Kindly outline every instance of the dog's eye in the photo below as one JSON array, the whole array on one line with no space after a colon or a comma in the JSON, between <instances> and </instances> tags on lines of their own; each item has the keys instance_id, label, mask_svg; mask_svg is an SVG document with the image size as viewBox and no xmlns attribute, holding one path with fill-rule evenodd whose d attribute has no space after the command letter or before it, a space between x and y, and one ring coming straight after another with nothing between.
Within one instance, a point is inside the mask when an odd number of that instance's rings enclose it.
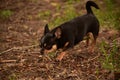
<instances>
[{"instance_id":1,"label":"dog's eye","mask_svg":"<svg viewBox=\"0 0 120 80\"><path fill-rule=\"evenodd\" d=\"M47 45L45 42L44 47Z\"/></svg>"}]
</instances>

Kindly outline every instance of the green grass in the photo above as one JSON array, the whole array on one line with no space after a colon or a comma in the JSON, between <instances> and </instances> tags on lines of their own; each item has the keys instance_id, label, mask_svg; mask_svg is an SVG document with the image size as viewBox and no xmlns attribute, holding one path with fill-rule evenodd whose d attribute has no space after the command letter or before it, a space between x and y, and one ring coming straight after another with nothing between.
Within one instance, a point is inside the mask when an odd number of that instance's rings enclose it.
<instances>
[{"instance_id":1,"label":"green grass","mask_svg":"<svg viewBox=\"0 0 120 80\"><path fill-rule=\"evenodd\" d=\"M58 3L56 6L56 7L55 11L53 15L57 14L58 13L60 14L55 17L52 17L52 14L50 10L43 11L38 13L38 18L41 18L48 21L49 18L49 22L50 28L53 28L61 24L74 18L74 17L82 15L81 13L80 15L81 11L82 10L77 11L79 10L76 10L74 6L77 4L75 3L79 3L82 1L80 0L67 0L64 5L63 7L62 5ZM98 19L100 23L100 27L105 28L110 28L120 30L120 26L119 24L120 18L120 14L119 7L118 9L115 5L115 2L112 0L105 0L103 1L104 5L104 6L101 4L99 4L99 1L96 1L100 8L98 11L97 9L93 8L92 9L94 13Z\"/></svg>"},{"instance_id":2,"label":"green grass","mask_svg":"<svg viewBox=\"0 0 120 80\"><path fill-rule=\"evenodd\" d=\"M110 28L114 28L116 21L115 23L115 19L116 15L112 12L104 11L98 10L95 12L98 19L100 23L101 27Z\"/></svg>"},{"instance_id":3,"label":"green grass","mask_svg":"<svg viewBox=\"0 0 120 80\"><path fill-rule=\"evenodd\" d=\"M107 5L107 11L110 23L111 23L111 26L113 23L113 28L120 30L120 26L118 20L119 22L120 17L120 13L119 8L118 8L115 6L116 2L115 4L114 0L105 0L105 2Z\"/></svg>"},{"instance_id":4,"label":"green grass","mask_svg":"<svg viewBox=\"0 0 120 80\"><path fill-rule=\"evenodd\" d=\"M39 12L37 16L38 18L47 19L49 16L50 18L51 12L50 10L46 10L48 11L43 11Z\"/></svg>"},{"instance_id":5,"label":"green grass","mask_svg":"<svg viewBox=\"0 0 120 80\"><path fill-rule=\"evenodd\" d=\"M120 72L120 63L119 65L120 61L120 55L118 50L118 46L116 42L117 41L113 41L113 42L112 46L108 44L107 44L103 41L101 44L100 48L102 53L103 53L103 57L100 58L101 63L103 68L107 69L108 70L113 71Z\"/></svg>"},{"instance_id":6,"label":"green grass","mask_svg":"<svg viewBox=\"0 0 120 80\"><path fill-rule=\"evenodd\" d=\"M0 18L4 19L8 19L13 13L13 11L9 10L1 10L0 13Z\"/></svg>"},{"instance_id":7,"label":"green grass","mask_svg":"<svg viewBox=\"0 0 120 80\"><path fill-rule=\"evenodd\" d=\"M103 68L110 70L113 70L114 69L113 65L112 61L113 63L112 59L113 60L111 56L114 54L108 54L107 50L105 49L109 47L108 46L104 41L101 43L101 51L103 54L104 58L101 59L101 61Z\"/></svg>"},{"instance_id":8,"label":"green grass","mask_svg":"<svg viewBox=\"0 0 120 80\"><path fill-rule=\"evenodd\" d=\"M112 0L105 0L104 3L104 5L107 5L103 7L102 5L98 5L100 6L100 10L95 11L94 9L94 12L99 20L100 22L101 27L110 28L120 30L120 24L119 26L120 17L120 13L119 8L116 7L114 1Z\"/></svg>"},{"instance_id":9,"label":"green grass","mask_svg":"<svg viewBox=\"0 0 120 80\"><path fill-rule=\"evenodd\" d=\"M55 19L50 22L50 25L52 28L57 26L61 24L74 18L77 16L78 16L78 15L74 7L72 6L74 5L67 5L63 8L65 9L58 7L57 8L56 10L58 11L56 12L61 14L57 16L54 18ZM62 9L62 13L60 13L61 9Z\"/></svg>"}]
</instances>

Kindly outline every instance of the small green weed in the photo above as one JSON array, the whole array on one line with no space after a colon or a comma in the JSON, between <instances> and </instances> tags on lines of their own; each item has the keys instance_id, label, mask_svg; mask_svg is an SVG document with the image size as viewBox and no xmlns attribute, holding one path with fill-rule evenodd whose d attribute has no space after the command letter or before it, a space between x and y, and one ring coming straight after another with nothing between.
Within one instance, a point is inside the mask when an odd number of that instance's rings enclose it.
<instances>
[{"instance_id":1,"label":"small green weed","mask_svg":"<svg viewBox=\"0 0 120 80\"><path fill-rule=\"evenodd\" d=\"M0 17L3 19L7 19L14 13L10 10L1 10L0 13Z\"/></svg>"}]
</instances>

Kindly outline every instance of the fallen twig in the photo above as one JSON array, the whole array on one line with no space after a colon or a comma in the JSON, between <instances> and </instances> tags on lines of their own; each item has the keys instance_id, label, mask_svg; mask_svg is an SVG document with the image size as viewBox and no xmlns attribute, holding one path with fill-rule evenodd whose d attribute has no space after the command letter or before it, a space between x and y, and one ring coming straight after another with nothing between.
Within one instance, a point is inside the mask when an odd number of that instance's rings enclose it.
<instances>
[{"instance_id":1,"label":"fallen twig","mask_svg":"<svg viewBox=\"0 0 120 80\"><path fill-rule=\"evenodd\" d=\"M1 60L0 63L7 63L16 62L18 60Z\"/></svg>"},{"instance_id":2,"label":"fallen twig","mask_svg":"<svg viewBox=\"0 0 120 80\"><path fill-rule=\"evenodd\" d=\"M36 44L36 45L27 46L19 47L14 47L6 50L2 52L0 52L0 54L2 54L8 52L12 50L21 50L30 48L38 46L40 44Z\"/></svg>"}]
</instances>

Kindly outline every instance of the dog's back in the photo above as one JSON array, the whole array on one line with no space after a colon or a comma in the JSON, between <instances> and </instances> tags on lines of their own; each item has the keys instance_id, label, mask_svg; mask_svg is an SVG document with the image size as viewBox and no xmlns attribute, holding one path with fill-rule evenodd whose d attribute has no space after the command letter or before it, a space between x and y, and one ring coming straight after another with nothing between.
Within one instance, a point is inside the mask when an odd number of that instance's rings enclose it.
<instances>
[{"instance_id":1,"label":"dog's back","mask_svg":"<svg viewBox=\"0 0 120 80\"><path fill-rule=\"evenodd\" d=\"M91 5L92 6L98 9L100 8L94 3L95 2L90 1L89 0L86 4L86 6L87 14L84 15L73 19L73 20L67 22L59 26L60 27L62 31L62 35L60 36L62 36L60 40L59 38L59 42L58 46L62 47L68 40L68 42L70 41L71 43L71 40L75 40L74 41L74 45L81 41L82 39L83 41L83 37L89 32L92 32L94 36L98 36L99 28L99 23L97 19L93 13L91 9ZM73 38L74 36L74 39Z\"/></svg>"}]
</instances>

